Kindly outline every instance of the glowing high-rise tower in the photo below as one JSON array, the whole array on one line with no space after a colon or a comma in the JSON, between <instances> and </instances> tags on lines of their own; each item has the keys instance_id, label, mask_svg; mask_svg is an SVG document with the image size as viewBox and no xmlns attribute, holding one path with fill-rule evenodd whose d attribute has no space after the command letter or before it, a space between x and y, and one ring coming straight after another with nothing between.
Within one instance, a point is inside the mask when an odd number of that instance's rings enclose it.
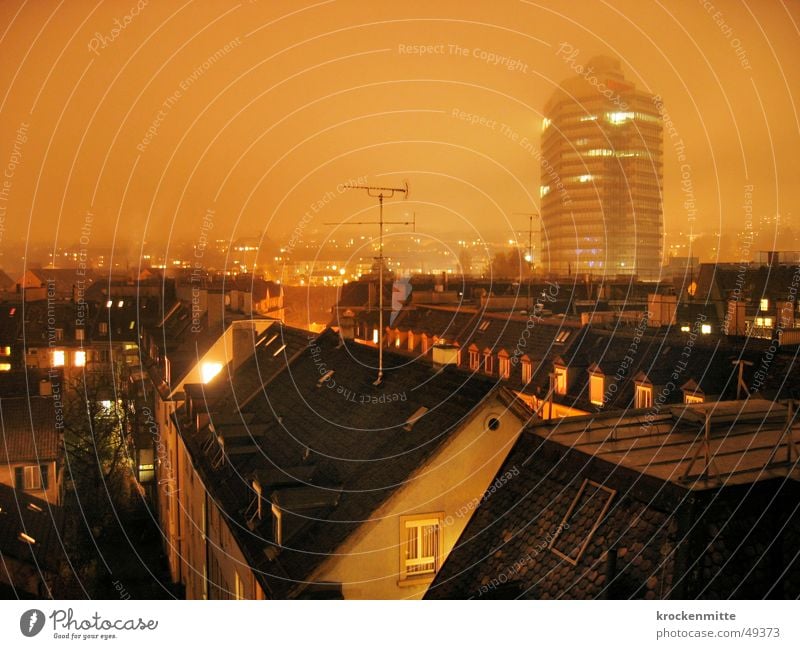
<instances>
[{"instance_id":1,"label":"glowing high-rise tower","mask_svg":"<svg viewBox=\"0 0 800 649\"><path fill-rule=\"evenodd\" d=\"M545 107L541 151L541 202L543 265L545 272L559 276L591 274L597 276L635 275L642 280L658 279L662 258L663 226L662 199L662 119L652 95L636 88L622 73L619 61L608 57L593 57L585 67L574 66L579 75L562 82Z\"/></svg>"}]
</instances>

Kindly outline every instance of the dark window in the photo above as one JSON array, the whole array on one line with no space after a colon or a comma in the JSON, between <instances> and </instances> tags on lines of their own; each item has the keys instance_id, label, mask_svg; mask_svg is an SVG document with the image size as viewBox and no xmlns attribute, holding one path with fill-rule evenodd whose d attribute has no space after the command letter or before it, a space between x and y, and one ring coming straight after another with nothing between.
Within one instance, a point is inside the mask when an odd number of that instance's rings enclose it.
<instances>
[{"instance_id":1,"label":"dark window","mask_svg":"<svg viewBox=\"0 0 800 649\"><path fill-rule=\"evenodd\" d=\"M40 465L41 473L41 481L42 489L47 490L49 487L49 465Z\"/></svg>"},{"instance_id":2,"label":"dark window","mask_svg":"<svg viewBox=\"0 0 800 649\"><path fill-rule=\"evenodd\" d=\"M15 467L14 471L15 475L15 485L16 489L20 490L24 489L24 467Z\"/></svg>"}]
</instances>

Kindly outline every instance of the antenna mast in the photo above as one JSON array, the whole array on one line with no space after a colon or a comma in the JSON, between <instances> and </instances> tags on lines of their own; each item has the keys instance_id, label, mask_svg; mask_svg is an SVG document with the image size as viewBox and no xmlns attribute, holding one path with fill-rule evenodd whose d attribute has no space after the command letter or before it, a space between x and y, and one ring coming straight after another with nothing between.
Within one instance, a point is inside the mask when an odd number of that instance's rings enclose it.
<instances>
[{"instance_id":1,"label":"antenna mast","mask_svg":"<svg viewBox=\"0 0 800 649\"><path fill-rule=\"evenodd\" d=\"M527 258L529 270L529 276L527 284L527 309L529 312L532 307L531 302L531 284L533 272L533 253L532 246L533 224L533 218L539 216L538 213L528 212L515 212L514 215L527 216L529 221L529 226L526 232L528 236L528 251Z\"/></svg>"},{"instance_id":2,"label":"antenna mast","mask_svg":"<svg viewBox=\"0 0 800 649\"><path fill-rule=\"evenodd\" d=\"M379 352L379 359L378 376L373 385L378 386L383 382L383 346L384 333L383 318L384 304L383 295L384 291L383 280L383 231L384 225L396 224L401 225L407 225L411 224L415 227L415 215L412 221L383 221L383 204L385 198L391 198L400 193L406 200L409 191L408 182L405 182L403 187L385 187L362 185L345 185L345 189L361 189L367 191L368 196L379 199L379 221L368 222L364 221L356 222L347 222L340 224L363 225L379 225L379 254L378 258L379 268L378 292L379 298L379 338L378 342ZM332 225L341 225L338 223L328 223Z\"/></svg>"}]
</instances>

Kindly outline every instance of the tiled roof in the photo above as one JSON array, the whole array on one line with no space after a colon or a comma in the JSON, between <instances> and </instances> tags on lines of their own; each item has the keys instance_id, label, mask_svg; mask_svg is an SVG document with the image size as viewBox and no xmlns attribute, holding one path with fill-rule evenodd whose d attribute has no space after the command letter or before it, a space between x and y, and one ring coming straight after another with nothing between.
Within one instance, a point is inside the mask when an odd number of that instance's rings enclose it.
<instances>
[{"instance_id":1,"label":"tiled roof","mask_svg":"<svg viewBox=\"0 0 800 649\"><path fill-rule=\"evenodd\" d=\"M730 419L732 404L722 406L717 418L728 418L727 426L719 422L712 443L718 480L679 480L696 447L699 421L693 420L698 410L672 411L658 416L647 434L640 432L647 412L570 418L554 424L531 427L521 435L427 593L427 599L470 598L531 598L535 599L788 597L800 596L800 561L792 544L800 537L798 474L785 465L763 470L780 424L762 413L765 404L737 405L746 414ZM775 552L768 566L763 560L771 546Z\"/></svg>"},{"instance_id":2,"label":"tiled roof","mask_svg":"<svg viewBox=\"0 0 800 649\"><path fill-rule=\"evenodd\" d=\"M61 436L56 427L56 416L53 397L32 397L0 398L0 424L2 432L2 444L0 444L0 456L2 463L10 463L26 461L53 461L60 455Z\"/></svg>"},{"instance_id":3,"label":"tiled roof","mask_svg":"<svg viewBox=\"0 0 800 649\"><path fill-rule=\"evenodd\" d=\"M60 507L16 490L8 486L0 484L0 555L13 558L33 565L40 571L56 572L65 558L63 543L63 511ZM36 542L30 543L20 537L20 533L26 534ZM25 588L26 584L16 584L16 588Z\"/></svg>"}]
</instances>

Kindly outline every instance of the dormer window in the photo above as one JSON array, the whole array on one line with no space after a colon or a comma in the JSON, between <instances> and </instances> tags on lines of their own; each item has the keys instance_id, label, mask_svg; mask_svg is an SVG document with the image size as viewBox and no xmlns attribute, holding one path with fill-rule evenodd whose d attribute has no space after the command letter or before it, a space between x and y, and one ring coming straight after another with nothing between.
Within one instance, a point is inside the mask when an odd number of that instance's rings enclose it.
<instances>
[{"instance_id":1,"label":"dormer window","mask_svg":"<svg viewBox=\"0 0 800 649\"><path fill-rule=\"evenodd\" d=\"M590 373L589 382L589 393L590 401L593 405L602 406L604 402L605 382L605 377L602 373L595 371Z\"/></svg>"},{"instance_id":2,"label":"dormer window","mask_svg":"<svg viewBox=\"0 0 800 649\"><path fill-rule=\"evenodd\" d=\"M652 386L640 384L637 384L635 388L635 408L651 408L653 404L653 390Z\"/></svg>"},{"instance_id":3,"label":"dormer window","mask_svg":"<svg viewBox=\"0 0 800 649\"><path fill-rule=\"evenodd\" d=\"M504 349L498 355L498 370L500 378L504 379L508 379L510 375L511 363L508 354Z\"/></svg>"},{"instance_id":4,"label":"dormer window","mask_svg":"<svg viewBox=\"0 0 800 649\"><path fill-rule=\"evenodd\" d=\"M532 374L533 366L531 360L526 356L521 357L521 368L522 380L523 384L529 383L532 379Z\"/></svg>"},{"instance_id":5,"label":"dormer window","mask_svg":"<svg viewBox=\"0 0 800 649\"><path fill-rule=\"evenodd\" d=\"M476 347L472 346L469 350L469 366L471 370L476 371L479 369L480 363L480 355Z\"/></svg>"},{"instance_id":6,"label":"dormer window","mask_svg":"<svg viewBox=\"0 0 800 649\"><path fill-rule=\"evenodd\" d=\"M704 397L696 393L692 393L684 392L684 404L699 404L704 403Z\"/></svg>"},{"instance_id":7,"label":"dormer window","mask_svg":"<svg viewBox=\"0 0 800 649\"><path fill-rule=\"evenodd\" d=\"M567 391L567 367L557 366L554 368L555 376L555 390L556 394L561 395L566 395Z\"/></svg>"},{"instance_id":8,"label":"dormer window","mask_svg":"<svg viewBox=\"0 0 800 649\"><path fill-rule=\"evenodd\" d=\"M493 364L493 357L491 351L487 349L483 352L484 362L484 372L488 374L492 374L494 369Z\"/></svg>"}]
</instances>

